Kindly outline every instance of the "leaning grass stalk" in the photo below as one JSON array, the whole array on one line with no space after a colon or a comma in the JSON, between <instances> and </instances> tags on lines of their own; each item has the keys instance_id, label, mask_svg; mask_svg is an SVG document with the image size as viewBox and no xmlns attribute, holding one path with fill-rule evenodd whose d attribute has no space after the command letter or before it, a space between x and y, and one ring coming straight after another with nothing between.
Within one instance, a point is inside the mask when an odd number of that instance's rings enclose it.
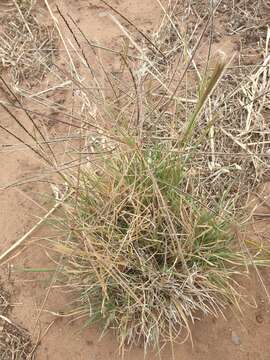
<instances>
[{"instance_id":1,"label":"leaning grass stalk","mask_svg":"<svg viewBox=\"0 0 270 360\"><path fill-rule=\"evenodd\" d=\"M50 145L46 140L42 132L36 124L34 120L30 114L27 110L24 110L25 113L32 124L43 140L44 142L44 144L46 144L56 164L57 162L55 155ZM21 101L11 89L3 78L4 77L0 76L1 81L2 81L10 93L19 104L21 106L22 106ZM40 144L40 142L38 143L36 138L33 139L35 140L37 145L41 147L41 148L43 152L42 146Z\"/></svg>"},{"instance_id":2,"label":"leaning grass stalk","mask_svg":"<svg viewBox=\"0 0 270 360\"><path fill-rule=\"evenodd\" d=\"M161 54L164 59L165 59L165 57L161 50L155 45L151 39L147 36L132 22L125 16L115 8L109 4L109 3L104 0L99 0L102 2L114 12L118 15L123 19L137 31L154 49Z\"/></svg>"},{"instance_id":3,"label":"leaning grass stalk","mask_svg":"<svg viewBox=\"0 0 270 360\"><path fill-rule=\"evenodd\" d=\"M59 111L60 114L74 121L74 120L80 123L81 123L81 120L83 124L83 128L82 126L75 123L59 119L54 117L35 110L32 110L28 107L13 104L3 101L0 100L0 104L1 106L5 106L6 108L11 107L16 109L25 110L32 114L33 114L44 117L50 120L54 120L56 122L61 124L70 126L75 129L82 129L87 131L88 130L89 132L89 128L92 128L98 131L102 132L103 136L113 140L119 140L114 136L112 136L101 127L89 121L83 120L79 117L62 111ZM3 128L3 130L8 130L5 128ZM35 137L34 140L36 142Z\"/></svg>"},{"instance_id":4,"label":"leaning grass stalk","mask_svg":"<svg viewBox=\"0 0 270 360\"><path fill-rule=\"evenodd\" d=\"M47 0L44 0L44 1L52 19L56 28L60 38L62 42L66 52L69 59L72 70L72 73L76 75L79 80L79 76L75 66L74 63L73 59L68 48L65 40L60 29L59 24L57 19L54 15L52 10Z\"/></svg>"},{"instance_id":5,"label":"leaning grass stalk","mask_svg":"<svg viewBox=\"0 0 270 360\"><path fill-rule=\"evenodd\" d=\"M188 70L194 59L194 57L197 51L209 24L210 20L210 16L205 24L203 29L193 49L188 62L187 63L181 75L177 85L173 92L170 92L170 97L162 104L163 97L161 97L161 98L150 114L148 116L149 119L155 110L160 107L163 110L156 121L159 122L162 117L165 113L167 108L171 102L176 96L179 89L185 77ZM169 82L170 86L176 73L176 69ZM180 58L177 63L177 67L180 63ZM168 88L167 86L166 91Z\"/></svg>"},{"instance_id":6,"label":"leaning grass stalk","mask_svg":"<svg viewBox=\"0 0 270 360\"><path fill-rule=\"evenodd\" d=\"M27 240L27 238L31 235L52 215L63 203L63 202L67 200L67 198L71 196L72 192L71 192L61 201L56 203L37 223L26 233L19 239L9 248L0 255L0 263L8 256L10 255Z\"/></svg>"},{"instance_id":7,"label":"leaning grass stalk","mask_svg":"<svg viewBox=\"0 0 270 360\"><path fill-rule=\"evenodd\" d=\"M32 32L27 21L26 20L21 10L21 9L16 0L13 0L14 3L17 9L17 10L21 17L23 22L25 25L32 39L34 39L33 33Z\"/></svg>"},{"instance_id":8,"label":"leaning grass stalk","mask_svg":"<svg viewBox=\"0 0 270 360\"><path fill-rule=\"evenodd\" d=\"M10 135L21 143L23 144L37 155L38 155L38 157L42 158L45 162L50 164L50 163L47 158L43 156L43 154L38 151L31 145L27 143L22 139L19 137L14 133L9 130L5 127L0 124L0 129L1 129ZM1 103L0 105L6 109Z\"/></svg>"},{"instance_id":9,"label":"leaning grass stalk","mask_svg":"<svg viewBox=\"0 0 270 360\"><path fill-rule=\"evenodd\" d=\"M199 98L196 108L188 122L186 130L185 130L183 136L181 133L181 142L185 148L192 135L194 129L198 121L201 112L207 101L213 92L223 74L226 67L226 63L223 61L219 61L221 62L218 62L213 72L213 73L201 95Z\"/></svg>"}]
</instances>

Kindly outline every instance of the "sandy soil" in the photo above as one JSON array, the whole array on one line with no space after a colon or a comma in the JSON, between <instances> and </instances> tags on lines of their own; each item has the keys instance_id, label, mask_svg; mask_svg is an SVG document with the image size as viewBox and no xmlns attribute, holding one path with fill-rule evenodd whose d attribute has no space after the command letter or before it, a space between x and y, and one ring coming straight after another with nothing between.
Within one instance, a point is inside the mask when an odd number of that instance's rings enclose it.
<instances>
[{"instance_id":1,"label":"sandy soil","mask_svg":"<svg viewBox=\"0 0 270 360\"><path fill-rule=\"evenodd\" d=\"M36 360L91 360L120 359L115 338L112 333L99 340L99 331L98 326L83 330L81 322L69 323L64 317L57 317L47 312L40 314L39 310L43 304L44 298L49 294L44 308L55 312L61 311L63 304L71 300L69 294L56 289L48 294L47 286L50 279L48 275L30 274L12 270L11 266L48 268L53 265L35 240L47 233L45 228L31 238L33 245L25 250L21 256L11 261L0 269L1 276L11 293L13 306L12 319L30 331L34 342L39 338ZM242 316L237 317L229 310L225 311L226 319L204 318L194 324L193 335L194 346L189 342L175 346L175 359L198 360L220 359L225 360L268 360L270 355L270 337L269 328L270 324L269 299L255 274L247 284L251 297L254 297L254 305L244 307ZM25 233L50 206L50 200L46 195L48 189L46 184L30 183L0 192L0 220L1 238L0 251L6 249ZM119 40L120 32L108 17L104 16L105 8L99 1L66 0L58 3L62 11L71 13L74 19L81 27L87 37L98 40L109 45ZM12 138L0 132L0 164L1 171L0 180L0 189L6 185L42 170L42 164L30 152L23 150L11 151L2 145L14 143ZM143 29L152 29L161 14L158 3L152 0L110 0L112 4ZM247 236L258 236L267 238L270 230L270 221L260 220L252 227ZM235 49L235 39L227 37L214 46L226 52ZM144 359L143 349L135 348L126 355L127 360ZM11 119L1 110L0 115L1 124L11 129L16 128ZM270 271L263 271L262 276L266 287L270 288ZM165 348L163 355L164 359L172 359L171 349ZM51 123L52 131L58 131L57 124ZM264 195L269 194L270 186L265 186ZM156 359L155 354L148 354L147 359ZM115 66L111 57L111 66Z\"/></svg>"}]
</instances>

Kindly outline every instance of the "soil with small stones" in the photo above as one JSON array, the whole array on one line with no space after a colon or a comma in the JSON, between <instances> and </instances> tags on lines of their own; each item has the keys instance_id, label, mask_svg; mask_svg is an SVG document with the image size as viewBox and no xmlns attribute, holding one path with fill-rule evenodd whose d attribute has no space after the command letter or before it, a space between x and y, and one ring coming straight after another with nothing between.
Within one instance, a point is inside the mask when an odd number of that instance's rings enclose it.
<instances>
[{"instance_id":1,"label":"soil with small stones","mask_svg":"<svg viewBox=\"0 0 270 360\"><path fill-rule=\"evenodd\" d=\"M36 360L97 360L110 359L120 360L114 335L109 333L99 341L99 326L84 329L80 321L70 323L65 318L54 315L63 309L64 304L71 301L71 294L55 289L50 292L45 307L45 312L40 312L51 279L50 275L41 275L16 271L14 269L37 267L47 268L52 266L51 261L34 241L33 245L1 268L1 276L9 290L5 293L0 287L0 313L7 314L6 304L3 299L8 298L8 303L12 304L8 314L16 326L3 324L5 331L0 332L0 342L16 344L16 339L26 346L25 351L30 351L34 339L41 338L36 351ZM229 309L225 310L226 318L203 318L192 326L194 347L190 342L176 345L174 351L174 359L197 360L220 359L225 360L268 360L270 351L269 332L270 321L269 300L255 273L246 283L251 297L252 304L243 308L243 316L236 317ZM234 54L246 65L252 65L262 58L261 53L263 46L260 42L264 36L266 24L269 23L270 9L267 1L253 0L224 0L216 15L214 23L213 44L214 50L220 50L230 55ZM44 215L46 209L50 208L51 202L45 195L49 189L45 183L28 183L22 187L0 190L0 221L1 237L0 252L6 249L32 227L37 221L36 217ZM111 20L103 15L108 11L98 0L87 1L83 0L76 1L66 0L57 2L63 12L72 14L73 19L81 28L89 39L94 39L110 47L120 41L122 35ZM8 146L15 140L0 130L0 189L6 185L42 170L42 164L30 151L10 150ZM160 19L161 11L157 3L151 0L110 0L110 4L116 7L145 31L151 32ZM186 21L189 33L193 32L195 24L205 16L209 1L188 1L198 16L189 15L183 2L179 6L178 13L187 12ZM269 218L263 217L254 223L247 235L253 238L257 236L269 242L270 225ZM50 135L63 131L63 127L59 126L57 119L61 119L61 112L53 110L47 124ZM20 131L5 112L0 110L0 123L12 130ZM125 354L128 360L144 360L143 349L138 347ZM270 288L270 270L264 270L261 275L266 288ZM270 204L270 185L266 184L261 191L263 195ZM56 101L69 102L69 95L60 90ZM207 54L208 40L210 33L205 33L205 47L199 54L203 59ZM164 348L163 359L172 359L171 348ZM106 59L114 70L119 65L112 56ZM46 229L42 229L34 234L32 240L47 234ZM155 353L149 353L145 358L151 360L158 358ZM43 83L50 87L50 78L45 76ZM63 49L59 48L59 64L64 61L61 57ZM6 99L6 92L0 91L1 99ZM270 213L268 208L262 208L260 212ZM56 14L55 2L51 1L55 16ZM27 329L33 338L31 342L27 331L22 329ZM0 353L0 359L8 360L13 358L2 358ZM167 41L174 42L173 37ZM198 30L203 28L203 23Z\"/></svg>"},{"instance_id":2,"label":"soil with small stones","mask_svg":"<svg viewBox=\"0 0 270 360\"><path fill-rule=\"evenodd\" d=\"M32 342L31 336L28 331L16 324L9 318L10 302L11 297L9 292L5 288L1 283L0 288L0 360L28 360L35 359L34 346Z\"/></svg>"}]
</instances>

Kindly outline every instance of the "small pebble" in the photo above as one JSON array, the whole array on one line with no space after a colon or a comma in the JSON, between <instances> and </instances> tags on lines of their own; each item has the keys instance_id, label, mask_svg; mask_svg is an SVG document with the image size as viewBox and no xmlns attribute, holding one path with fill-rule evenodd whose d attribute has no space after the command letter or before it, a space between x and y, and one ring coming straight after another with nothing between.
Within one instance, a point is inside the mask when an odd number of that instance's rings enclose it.
<instances>
[{"instance_id":1,"label":"small pebble","mask_svg":"<svg viewBox=\"0 0 270 360\"><path fill-rule=\"evenodd\" d=\"M233 331L232 331L231 335L231 339L234 344L236 345L240 345L241 344L241 340L239 336Z\"/></svg>"},{"instance_id":2,"label":"small pebble","mask_svg":"<svg viewBox=\"0 0 270 360\"><path fill-rule=\"evenodd\" d=\"M270 156L270 149L267 149L266 152L266 156Z\"/></svg>"},{"instance_id":3,"label":"small pebble","mask_svg":"<svg viewBox=\"0 0 270 360\"><path fill-rule=\"evenodd\" d=\"M256 316L256 320L259 324L263 323L263 316L261 314L257 314Z\"/></svg>"}]
</instances>

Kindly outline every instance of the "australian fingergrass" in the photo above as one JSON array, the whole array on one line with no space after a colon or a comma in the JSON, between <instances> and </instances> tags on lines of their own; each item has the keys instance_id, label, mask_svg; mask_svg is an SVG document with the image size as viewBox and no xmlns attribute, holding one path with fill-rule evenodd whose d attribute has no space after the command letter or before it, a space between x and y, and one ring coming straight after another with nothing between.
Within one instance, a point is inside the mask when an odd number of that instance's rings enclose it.
<instances>
[{"instance_id":1,"label":"australian fingergrass","mask_svg":"<svg viewBox=\"0 0 270 360\"><path fill-rule=\"evenodd\" d=\"M226 304L238 302L240 296L232 276L239 272L238 266L244 263L243 254L235 248L235 237L231 227L231 220L221 207L214 212L196 202L187 189L187 175L185 167L185 159L178 153L161 145L143 149L131 141L131 145L123 145L109 157L105 156L91 169L81 169L77 197L67 203L65 209L70 228L70 241L56 244L54 249L65 255L64 271L69 280L80 292L78 314L87 316L89 324L102 319L105 328L115 328L122 348L143 341L145 348L153 344L158 347L162 342L173 341L180 332L190 333L189 325L195 318L198 311L217 316L223 309Z\"/></svg>"},{"instance_id":2,"label":"australian fingergrass","mask_svg":"<svg viewBox=\"0 0 270 360\"><path fill-rule=\"evenodd\" d=\"M237 225L242 219L242 209L236 202L251 189L255 180L246 171L247 165L260 163L262 170L266 167L262 151L254 153L240 136L234 135L239 132L248 140L249 135L237 127L238 121L231 115L238 112L243 123L246 114L239 89L229 93L226 99L219 87L226 69L227 62L221 58L202 71L195 63L195 53L201 41L190 51L168 12L162 20L178 34L173 37L173 50L156 36L167 33L164 29L151 39L147 36L135 46L137 53L129 53L128 43L135 44L128 31L125 51L112 51L121 61L121 72L116 75L104 67L97 49L107 49L92 42L88 42L101 74L91 68L86 49L79 45L79 37L74 34L69 19L58 10L78 48L70 41L64 43L66 52L71 46L86 73L79 74L72 54L68 53L71 72L60 71L58 77L64 76L62 84L71 84L75 105L71 112L64 105L57 121L69 127L64 154L65 166L54 159L58 157L50 138L31 139L31 145L60 178L60 183L65 186L69 194L62 203L62 209L54 220L61 235L50 241L51 249L61 254L59 268L59 281L73 290L75 299L70 312L84 318L87 325L99 321L103 326L103 331L113 328L118 336L121 349L143 342L146 351L152 344L158 348L164 343L174 342L179 334L191 336L190 324L203 314L217 316L224 313L225 306L240 306L242 290L236 280L255 260L245 244L237 241ZM189 84L183 83L191 67L199 79ZM174 55L183 50L177 66L183 62L183 71L179 74ZM82 36L86 39L78 24L73 24ZM30 97L42 103L38 94ZM264 137L260 151L266 143ZM123 30L118 20L113 20ZM203 37L208 21L199 40ZM60 26L55 25L60 34ZM231 122L235 127L232 131Z\"/></svg>"}]
</instances>

